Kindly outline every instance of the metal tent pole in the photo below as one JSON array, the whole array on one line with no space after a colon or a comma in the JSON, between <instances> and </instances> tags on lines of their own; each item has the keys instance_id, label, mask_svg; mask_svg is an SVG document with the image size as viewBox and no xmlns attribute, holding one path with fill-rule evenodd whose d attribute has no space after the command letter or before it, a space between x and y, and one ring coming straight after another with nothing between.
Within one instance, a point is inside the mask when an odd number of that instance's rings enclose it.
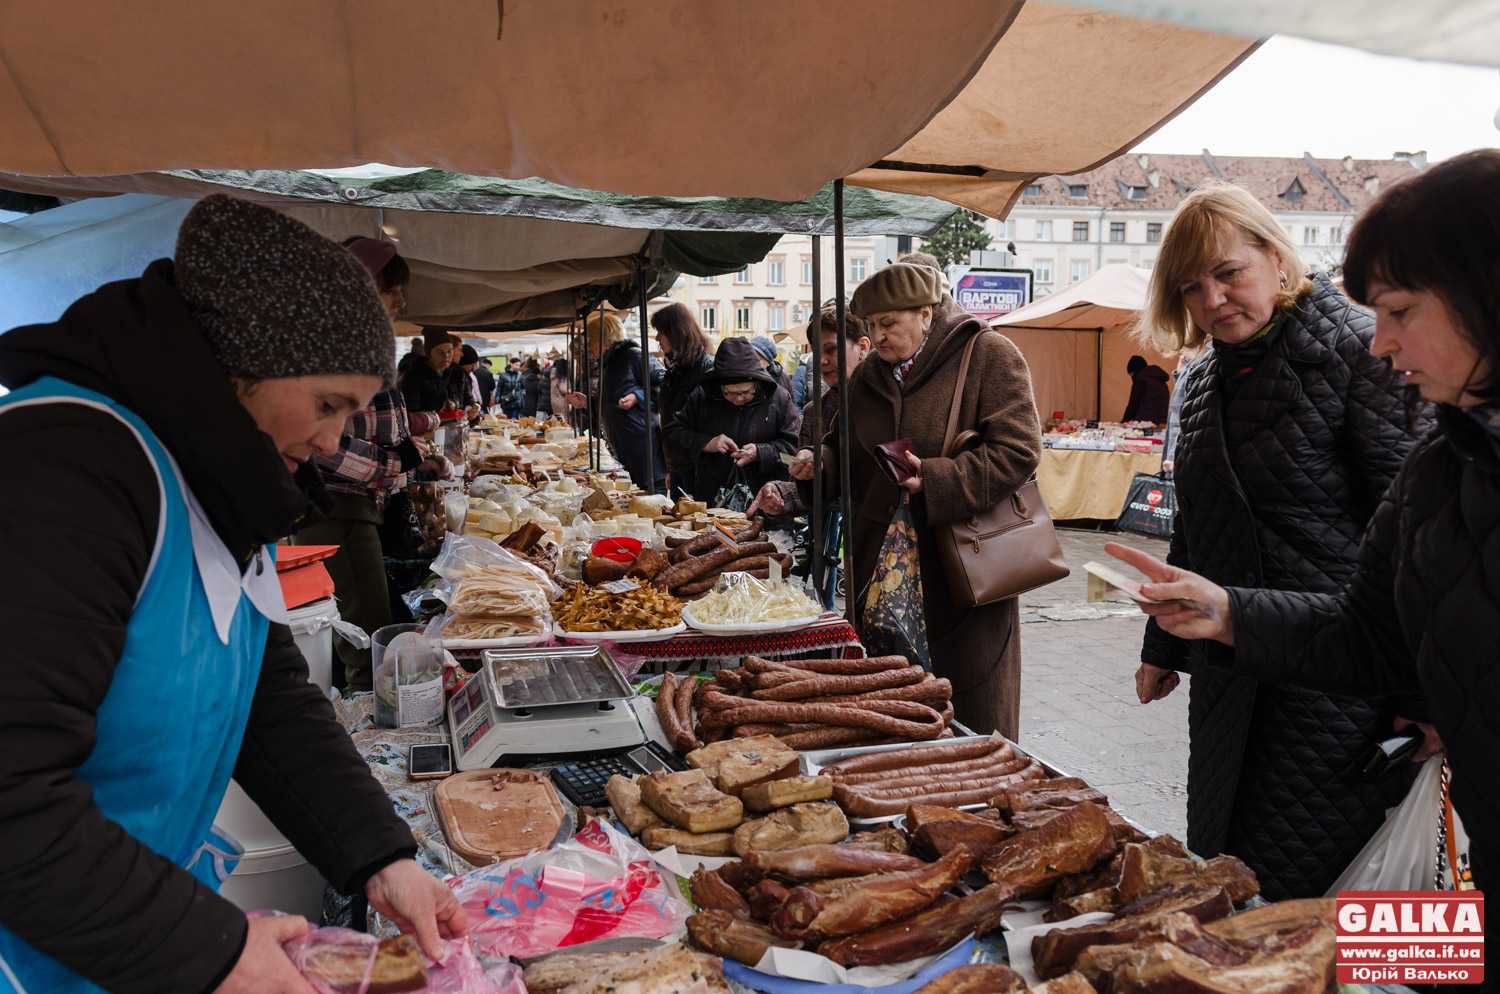
<instances>
[{"instance_id":1,"label":"metal tent pole","mask_svg":"<svg viewBox=\"0 0 1500 994\"><path fill-rule=\"evenodd\" d=\"M845 589L845 615L852 623L856 594L852 570L851 463L847 383L848 379L847 358L842 344L846 337L845 284L844 181L839 179L834 181L834 254L837 338L840 346L837 351L839 421L840 493L843 578Z\"/></svg>"},{"instance_id":2,"label":"metal tent pole","mask_svg":"<svg viewBox=\"0 0 1500 994\"><path fill-rule=\"evenodd\" d=\"M811 283L812 293L812 316L809 325L809 339L812 352L812 363L809 386L813 420L813 501L810 513L811 535L810 573L816 588L822 576L823 558L823 518L826 512L822 471L822 441L825 429L822 420L821 328L821 236L811 235L812 255Z\"/></svg>"},{"instance_id":3,"label":"metal tent pole","mask_svg":"<svg viewBox=\"0 0 1500 994\"><path fill-rule=\"evenodd\" d=\"M585 310L584 319L583 348L585 364L585 394L587 405L587 421L589 436L589 464L591 472L599 472L599 466L596 449L598 433L596 419L597 398L595 394L593 377L596 361L592 349L588 325L591 308ZM602 302L599 313L599 325L597 333L602 342Z\"/></svg>"},{"instance_id":4,"label":"metal tent pole","mask_svg":"<svg viewBox=\"0 0 1500 994\"><path fill-rule=\"evenodd\" d=\"M636 264L637 277L639 284L639 314L641 355L641 384L644 396L644 413L646 428L645 442L646 446L645 460L646 478L644 489L651 494L655 494L654 457L655 434L652 417L651 377L648 336L647 289L644 265L638 260Z\"/></svg>"}]
</instances>

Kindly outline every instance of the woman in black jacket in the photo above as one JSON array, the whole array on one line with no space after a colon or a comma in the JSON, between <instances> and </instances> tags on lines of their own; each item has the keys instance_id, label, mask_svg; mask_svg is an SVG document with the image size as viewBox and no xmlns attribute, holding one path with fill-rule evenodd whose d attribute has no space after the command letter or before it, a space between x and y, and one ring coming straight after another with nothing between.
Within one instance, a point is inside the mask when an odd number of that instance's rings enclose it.
<instances>
[{"instance_id":1,"label":"woman in black jacket","mask_svg":"<svg viewBox=\"0 0 1500 994\"><path fill-rule=\"evenodd\" d=\"M281 946L308 929L299 917L254 920L218 895L210 826L231 775L328 881L414 928L429 956L442 955L437 929L462 935L464 914L448 890L416 865L411 835L318 690L290 633L273 564L274 545L322 504L313 455L334 453L347 416L364 407L395 371L391 328L370 277L353 255L297 222L266 208L220 195L205 198L186 215L173 259L156 260L139 278L110 283L77 301L53 324L19 328L0 336L0 383L14 392L0 399L0 454L12 473L0 506L0 572L11 579L0 612L8 638L0 703L0 970L10 989L76 994L101 988L120 994L241 994L309 989Z\"/></svg>"},{"instance_id":2,"label":"woman in black jacket","mask_svg":"<svg viewBox=\"0 0 1500 994\"><path fill-rule=\"evenodd\" d=\"M738 468L744 473L752 498L767 481L788 478L781 456L796 451L800 421L787 390L779 386L747 339L729 336L718 346L713 369L672 419L666 430L674 449L695 454L694 471L699 499L713 501Z\"/></svg>"},{"instance_id":3,"label":"woman in black jacket","mask_svg":"<svg viewBox=\"0 0 1500 994\"><path fill-rule=\"evenodd\" d=\"M1184 200L1169 227L1149 287L1145 322L1161 346L1178 349L1212 341L1184 396L1175 460L1178 513L1168 561L1227 583L1333 593L1353 575L1359 540L1379 500L1415 442L1398 386L1386 365L1369 351L1374 321L1321 276L1309 280L1290 241L1268 210L1239 187L1200 189ZM1212 669L1214 648L1178 640L1152 624L1147 629L1136 686L1143 704L1171 693L1180 672L1190 672L1188 810L1189 847L1204 855L1232 853L1255 869L1266 897L1279 899L1320 895L1359 852L1409 785L1409 775L1365 785L1353 773L1371 743L1392 733L1397 716L1417 717L1412 704L1371 696L1337 697L1300 688L1274 687Z\"/></svg>"},{"instance_id":4,"label":"woman in black jacket","mask_svg":"<svg viewBox=\"0 0 1500 994\"><path fill-rule=\"evenodd\" d=\"M653 432L652 475L648 478L646 452L645 390L649 384L642 380L641 357L638 345L624 337L622 324L614 315L595 313L589 317L586 331L588 348L601 369L598 409L605 436L615 457L626 469L637 486L658 494L664 490L666 466L661 450L661 432ZM576 407L587 407L585 395L579 391L569 394L569 402Z\"/></svg>"},{"instance_id":5,"label":"woman in black jacket","mask_svg":"<svg viewBox=\"0 0 1500 994\"><path fill-rule=\"evenodd\" d=\"M522 385L523 397L520 414L525 417L536 417L540 407L540 400L543 389L543 381L539 363L534 357L527 360L524 366L521 381Z\"/></svg>"},{"instance_id":6,"label":"woman in black jacket","mask_svg":"<svg viewBox=\"0 0 1500 994\"><path fill-rule=\"evenodd\" d=\"M1147 607L1161 628L1185 639L1211 639L1230 649L1219 657L1238 673L1346 693L1423 694L1434 721L1427 748L1443 747L1452 771L1451 800L1469 835L1473 885L1483 892L1500 887L1500 799L1494 788L1500 746L1500 574L1500 283L1500 151L1489 149L1456 156L1396 184L1381 195L1356 224L1346 249L1345 286L1377 315L1374 350L1399 369L1408 388L1438 406L1437 427L1412 453L1380 503L1360 548L1357 569L1339 592L1307 593L1228 586L1118 545L1109 550L1147 573L1146 595L1171 602ZM1496 928L1487 930L1488 962L1497 962ZM1500 989L1491 968L1485 989Z\"/></svg>"},{"instance_id":7,"label":"woman in black jacket","mask_svg":"<svg viewBox=\"0 0 1500 994\"><path fill-rule=\"evenodd\" d=\"M667 427L714 365L709 342L689 309L681 303L673 303L652 315L650 320L666 364L666 371L659 387L658 402L661 426ZM700 498L694 474L695 452L681 450L673 445L671 436L663 438L663 447L669 471L668 485L671 493L684 492L700 499L709 499L712 495Z\"/></svg>"},{"instance_id":8,"label":"woman in black jacket","mask_svg":"<svg viewBox=\"0 0 1500 994\"><path fill-rule=\"evenodd\" d=\"M452 398L447 374L457 358L461 343L457 337L439 329L424 329L423 339L425 347L423 356L415 358L413 353L400 372L398 385L408 410L436 414L455 409L457 405Z\"/></svg>"}]
</instances>

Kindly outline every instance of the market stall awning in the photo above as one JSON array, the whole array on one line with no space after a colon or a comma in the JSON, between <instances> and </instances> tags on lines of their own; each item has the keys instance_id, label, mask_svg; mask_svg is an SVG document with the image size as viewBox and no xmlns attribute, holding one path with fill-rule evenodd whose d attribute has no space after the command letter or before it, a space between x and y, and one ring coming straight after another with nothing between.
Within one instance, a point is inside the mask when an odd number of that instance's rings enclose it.
<instances>
[{"instance_id":1,"label":"market stall awning","mask_svg":"<svg viewBox=\"0 0 1500 994\"><path fill-rule=\"evenodd\" d=\"M850 183L936 197L998 218L1004 215L1026 184L1040 176L1076 173L1097 167L1131 148L1202 94L1255 48L1252 40L1048 2L1028 2L968 85L909 141L882 157L876 166L850 175Z\"/></svg>"},{"instance_id":2,"label":"market stall awning","mask_svg":"<svg viewBox=\"0 0 1500 994\"><path fill-rule=\"evenodd\" d=\"M140 202L169 196L179 217L193 198L227 191L284 210L332 238L393 232L414 274L407 293L409 319L423 324L462 327L533 328L569 319L585 303L601 297L623 307L638 299L637 264L645 264L650 288L662 291L678 273L704 277L733 272L763 257L783 232L826 233L831 229L831 187L826 187L808 200L788 203L755 199L637 197L562 187L540 179L515 181L426 170L411 171L369 166L328 175L304 171L188 171L105 177L0 177L0 186L73 198L126 192L151 194L120 213L137 215ZM845 197L846 231L856 234L927 234L945 222L957 208L928 198L861 189ZM50 223L34 219L28 229Z\"/></svg>"},{"instance_id":3,"label":"market stall awning","mask_svg":"<svg viewBox=\"0 0 1500 994\"><path fill-rule=\"evenodd\" d=\"M1176 362L1139 341L1133 333L1145 300L1150 271L1122 265L1106 265L1090 278L993 320L991 326L1013 340L1026 358L1031 371L1037 408L1043 419L1060 410L1069 417L1119 419L1128 403L1131 381L1125 366L1132 355L1138 355L1170 372Z\"/></svg>"},{"instance_id":4,"label":"market stall awning","mask_svg":"<svg viewBox=\"0 0 1500 994\"><path fill-rule=\"evenodd\" d=\"M934 196L998 216L1027 177L1088 169L1134 144L1234 66L1254 43L1194 29L1040 2L949 0L940 11L899 0L871 0L853 16L839 6L775 0L754 4L705 4L684 0L561 0L550 4L461 1L417 13L390 0L363 3L354 19L344 7L276 1L252 7L174 0L142 7L63 8L36 0L10 4L0 47L0 170L31 175L100 175L181 169L334 167L369 162L427 165L479 175L536 176L571 186L647 195L760 197L794 202L841 175L858 185ZM899 72L871 68L888 60Z\"/></svg>"},{"instance_id":5,"label":"market stall awning","mask_svg":"<svg viewBox=\"0 0 1500 994\"><path fill-rule=\"evenodd\" d=\"M879 158L911 137L967 83L1019 9L1019 0L947 0L941 12L903 0L870 0L857 8L792 0L708 4L697 0L461 0L425 5L376 0L351 5L278 0L249 4L212 0L171 0L133 5L17 0L6 5L0 59L0 170L37 175L111 174L186 168L308 168L377 162L434 166L470 174L541 177L572 186L642 194L755 196L795 201Z\"/></svg>"}]
</instances>

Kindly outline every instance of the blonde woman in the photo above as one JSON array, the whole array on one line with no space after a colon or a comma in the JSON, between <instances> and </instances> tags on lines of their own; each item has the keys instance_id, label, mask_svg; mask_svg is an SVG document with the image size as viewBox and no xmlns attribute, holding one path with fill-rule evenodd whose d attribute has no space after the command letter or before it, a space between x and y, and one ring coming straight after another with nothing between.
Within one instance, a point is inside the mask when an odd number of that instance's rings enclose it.
<instances>
[{"instance_id":1,"label":"blonde woman","mask_svg":"<svg viewBox=\"0 0 1500 994\"><path fill-rule=\"evenodd\" d=\"M1170 353L1207 344L1185 388L1174 464L1179 511L1168 561L1224 584L1323 593L1337 592L1355 572L1358 546L1366 525L1416 439L1400 387L1385 363L1370 352L1375 322L1320 274L1309 276L1285 231L1267 209L1242 188L1219 186L1186 197L1169 225L1149 286L1142 327L1158 349ZM1398 716L1419 717L1418 702L1338 697L1300 688L1261 683L1228 670L1233 652L1214 642L1183 642L1152 622L1148 624L1135 684L1142 703L1162 699L1178 685L1178 673L1190 672L1188 806L1189 846L1204 855L1231 852L1253 867L1268 899L1321 895L1367 841L1408 788L1409 776L1396 775L1374 785L1356 781L1351 772L1374 741L1389 735Z\"/></svg>"},{"instance_id":2,"label":"blonde woman","mask_svg":"<svg viewBox=\"0 0 1500 994\"><path fill-rule=\"evenodd\" d=\"M596 405L600 425L614 455L638 486L661 494L665 489L666 464L661 448L661 431L656 431L652 437L654 481L647 477L645 395L651 384L641 380L641 356L638 343L626 338L620 320L612 314L594 314L589 317L586 326L587 350L599 369L599 394ZM588 403L581 392L568 394L569 405L582 409Z\"/></svg>"}]
</instances>

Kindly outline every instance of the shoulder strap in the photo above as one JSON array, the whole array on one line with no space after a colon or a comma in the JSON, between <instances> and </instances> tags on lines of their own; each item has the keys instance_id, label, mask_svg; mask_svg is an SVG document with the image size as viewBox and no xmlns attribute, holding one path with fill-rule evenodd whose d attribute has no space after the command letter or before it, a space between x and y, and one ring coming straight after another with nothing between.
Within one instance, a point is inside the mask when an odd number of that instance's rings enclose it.
<instances>
[{"instance_id":1,"label":"shoulder strap","mask_svg":"<svg viewBox=\"0 0 1500 994\"><path fill-rule=\"evenodd\" d=\"M963 351L957 379L946 426L942 454L946 456L956 436L959 416L969 368L973 352L978 340L990 330L982 327L980 331L971 336Z\"/></svg>"}]
</instances>

